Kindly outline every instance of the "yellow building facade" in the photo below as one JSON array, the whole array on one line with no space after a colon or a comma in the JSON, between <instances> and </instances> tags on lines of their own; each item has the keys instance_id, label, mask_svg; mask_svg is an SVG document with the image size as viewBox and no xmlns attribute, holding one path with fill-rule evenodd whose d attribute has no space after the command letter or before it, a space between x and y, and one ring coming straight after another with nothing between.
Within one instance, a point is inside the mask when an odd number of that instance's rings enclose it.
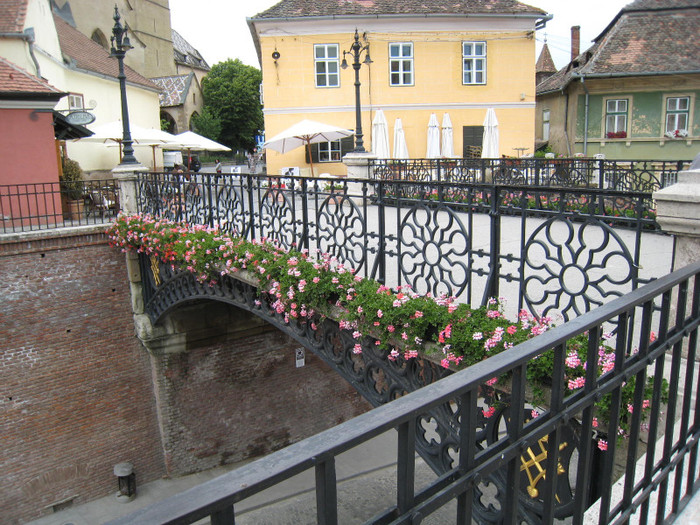
<instances>
[{"instance_id":1,"label":"yellow building facade","mask_svg":"<svg viewBox=\"0 0 700 525\"><path fill-rule=\"evenodd\" d=\"M435 113L440 123L447 112L453 125L454 155L461 158L473 141L479 142L487 109L494 108L499 122L500 141L499 154L509 156L533 150L535 113L535 27L547 14L530 7L531 12L508 15L433 16L335 17L265 18L264 13L248 20L260 57L263 76L263 95L266 137L271 137L304 118L352 129L356 128L353 56L345 56L350 67L341 68L344 51L350 51L357 29L362 47L366 45L372 62L362 64L360 71L361 116L365 150L370 151L372 142L372 122L377 110L382 109L387 120L391 146L396 119L401 118L410 158L426 158L429 115ZM307 154L300 148L284 154L267 149L268 173L276 173L287 167L308 168ZM323 145L317 153L319 165L314 164L315 173L346 174L345 166L338 160L337 145ZM364 51L359 59L364 63Z\"/></svg>"}]
</instances>

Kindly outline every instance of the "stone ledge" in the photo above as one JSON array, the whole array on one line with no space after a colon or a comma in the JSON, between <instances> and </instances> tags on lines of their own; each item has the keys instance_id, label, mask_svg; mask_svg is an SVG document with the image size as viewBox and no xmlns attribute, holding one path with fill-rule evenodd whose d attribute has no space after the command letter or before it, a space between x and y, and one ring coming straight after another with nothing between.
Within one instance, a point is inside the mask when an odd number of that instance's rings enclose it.
<instances>
[{"instance_id":1,"label":"stone ledge","mask_svg":"<svg viewBox=\"0 0 700 525\"><path fill-rule=\"evenodd\" d=\"M84 246L90 245L105 244L109 241L105 233L111 223L71 227L57 228L7 234L0 234L0 256L16 255L26 253L32 253L40 251L56 250L79 245Z\"/></svg>"}]
</instances>

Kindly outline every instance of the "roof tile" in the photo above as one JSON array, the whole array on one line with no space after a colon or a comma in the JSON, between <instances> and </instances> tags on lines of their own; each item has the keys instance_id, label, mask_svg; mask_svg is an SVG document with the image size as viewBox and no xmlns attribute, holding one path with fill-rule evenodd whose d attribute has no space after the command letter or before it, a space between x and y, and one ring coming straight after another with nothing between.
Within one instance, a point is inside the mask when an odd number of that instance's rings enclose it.
<instances>
[{"instance_id":1,"label":"roof tile","mask_svg":"<svg viewBox=\"0 0 700 525\"><path fill-rule=\"evenodd\" d=\"M0 56L0 94L60 94L63 93L44 80L37 77L4 58Z\"/></svg>"},{"instance_id":2,"label":"roof tile","mask_svg":"<svg viewBox=\"0 0 700 525\"><path fill-rule=\"evenodd\" d=\"M19 33L23 31L27 8L27 4L28 0L2 0L2 5L0 8L0 32L5 33Z\"/></svg>"},{"instance_id":3,"label":"roof tile","mask_svg":"<svg viewBox=\"0 0 700 525\"><path fill-rule=\"evenodd\" d=\"M176 62L192 67L195 67L207 71L211 70L209 66L199 52L199 51L192 46L175 30L171 30L171 35L174 49L174 53Z\"/></svg>"},{"instance_id":4,"label":"roof tile","mask_svg":"<svg viewBox=\"0 0 700 525\"><path fill-rule=\"evenodd\" d=\"M537 61L535 69L537 73L553 73L557 71L556 67L551 56L547 43L545 42L542 49Z\"/></svg>"},{"instance_id":5,"label":"roof tile","mask_svg":"<svg viewBox=\"0 0 700 525\"><path fill-rule=\"evenodd\" d=\"M547 14L542 10L522 3L515 0L453 0L447 3L443 0L284 0L265 11L253 17L253 19L307 17L326 16L361 15L399 15L432 14L457 14L461 15L479 13L510 14Z\"/></svg>"},{"instance_id":6,"label":"roof tile","mask_svg":"<svg viewBox=\"0 0 700 525\"><path fill-rule=\"evenodd\" d=\"M191 78L195 74L191 73L186 75L182 75L162 77L152 78L152 81L161 88L160 103L160 107L170 107L184 104L191 82Z\"/></svg>"},{"instance_id":7,"label":"roof tile","mask_svg":"<svg viewBox=\"0 0 700 525\"><path fill-rule=\"evenodd\" d=\"M622 10L604 32L596 40L594 45L552 76L537 85L537 93L542 94L564 89L575 75L602 75L667 74L700 71L700 40L696 37L700 26L700 4L695 0L637 0Z\"/></svg>"},{"instance_id":8,"label":"roof tile","mask_svg":"<svg viewBox=\"0 0 700 525\"><path fill-rule=\"evenodd\" d=\"M117 78L119 72L118 61L110 56L110 53L101 46L68 24L58 16L53 15L62 52L74 61L75 67L107 76ZM155 90L159 88L155 84L132 69L125 65L125 73L127 81Z\"/></svg>"}]
</instances>

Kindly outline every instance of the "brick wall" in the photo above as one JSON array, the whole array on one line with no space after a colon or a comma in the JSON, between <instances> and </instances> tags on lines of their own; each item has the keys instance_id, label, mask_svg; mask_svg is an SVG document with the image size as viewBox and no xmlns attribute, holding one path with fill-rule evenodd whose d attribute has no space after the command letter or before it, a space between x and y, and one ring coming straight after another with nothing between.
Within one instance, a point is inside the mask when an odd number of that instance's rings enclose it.
<instances>
[{"instance_id":1,"label":"brick wall","mask_svg":"<svg viewBox=\"0 0 700 525\"><path fill-rule=\"evenodd\" d=\"M223 318L226 336L218 337L215 325L208 340L190 343L186 353L149 356L135 336L124 256L108 246L101 232L87 229L83 234L60 235L53 231L30 238L0 239L0 427L0 470L4 486L0 494L1 523L21 523L52 512L52 506L71 499L75 505L117 492L113 464L128 460L134 464L138 485L170 473L181 474L264 454L329 427L370 408L356 393L320 360L307 351L305 368L294 367L294 350L299 344L238 309L216 303L194 305L208 315L194 318L190 309L177 312L194 323ZM159 418L164 434L161 441Z\"/></svg>"},{"instance_id":2,"label":"brick wall","mask_svg":"<svg viewBox=\"0 0 700 525\"><path fill-rule=\"evenodd\" d=\"M163 442L168 474L181 475L264 455L358 415L369 408L351 386L311 352L306 351L305 366L297 368L295 362L295 349L301 346L297 342L248 313L231 306L209 302L205 305L208 313L222 320L221 327L229 329L227 340L204 346L190 345L187 352L154 356L153 363L157 378L164 438ZM203 319L194 312L198 307L181 312L191 319ZM224 331L211 328L212 334Z\"/></svg>"},{"instance_id":3,"label":"brick wall","mask_svg":"<svg viewBox=\"0 0 700 525\"><path fill-rule=\"evenodd\" d=\"M2 346L0 366L0 462L3 484L0 494L1 523L18 523L52 512L52 505L73 498L76 505L117 491L112 465L124 461L134 462L137 483L161 477L164 470L155 410L149 360L135 336L123 255L107 246L101 233L91 233L84 236L47 237L16 243L0 243L0 339Z\"/></svg>"}]
</instances>

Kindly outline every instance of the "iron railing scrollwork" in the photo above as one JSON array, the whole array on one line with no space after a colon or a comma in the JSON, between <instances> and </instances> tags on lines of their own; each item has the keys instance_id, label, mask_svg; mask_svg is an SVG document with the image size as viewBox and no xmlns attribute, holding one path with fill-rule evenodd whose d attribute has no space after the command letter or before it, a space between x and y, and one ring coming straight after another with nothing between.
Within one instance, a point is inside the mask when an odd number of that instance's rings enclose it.
<instances>
[{"instance_id":1,"label":"iron railing scrollwork","mask_svg":"<svg viewBox=\"0 0 700 525\"><path fill-rule=\"evenodd\" d=\"M225 276L215 283L200 283L191 272L175 269L169 264L160 264L160 272L154 271L154 258L140 253L146 311L154 323L180 304L195 299L206 298L227 303L251 312L290 336L321 358L376 408L422 388L453 373L425 357L388 359L389 350L379 348L369 336L361 340L362 353L354 352L356 340L350 330L341 329L338 323L329 318L308 320L288 319L274 310L268 296L245 278ZM455 469L460 447L459 426L460 399L456 398L433 407L425 413L417 415L415 423L415 449L439 476ZM499 407L493 418L477 413L475 442L478 450L484 450L497 442L504 426L510 425L509 405L510 395L483 384L478 393L485 404ZM522 504L519 515L524 522L534 525L540 523L543 510L539 491L547 461L547 454L529 449L523 454L523 475L530 480L522 487ZM505 472L501 469L484 476L476 491L473 510L479 523L499 522L504 518L498 508L508 492ZM556 514L559 518L570 515L573 496L570 484L561 484ZM569 424L566 447L562 447L562 460L568 465L578 448L579 433Z\"/></svg>"},{"instance_id":2,"label":"iron railing scrollwork","mask_svg":"<svg viewBox=\"0 0 700 525\"><path fill-rule=\"evenodd\" d=\"M376 180L398 180L420 182L453 182L457 183L549 186L608 189L637 192L652 192L676 182L678 171L688 167L691 161L631 160L613 160L589 158L504 158L497 159L458 158L450 159L372 159L368 161L372 178Z\"/></svg>"},{"instance_id":3,"label":"iron railing scrollwork","mask_svg":"<svg viewBox=\"0 0 700 525\"><path fill-rule=\"evenodd\" d=\"M394 427L398 432L396 483L398 495L382 514L363 517L370 523L408 522L434 513L455 499L454 523L552 523L565 517L575 525L591 520L601 523L625 522L634 514L646 522L663 523L677 515L700 486L697 461L700 442L700 408L696 402L700 388L697 357L698 331L700 324L700 262L634 290L514 348L435 382L445 371L413 361L387 361L385 354L363 343L363 355L352 354L353 339L331 323L316 331L299 322L284 325L264 300L255 306L256 293L251 284L227 278L215 291L208 285L197 285L192 276L164 275L156 297L168 289L168 282L189 278L190 285L177 287L252 309L316 351L342 374L364 388L377 408L348 422L188 490L187 498L173 505L166 499L112 523L193 523L205 514L234 516L236 503L305 469L317 469L317 499L324 516L336 516L330 523L338 523L338 487L333 467L336 456ZM588 367L586 386L571 394L566 386L568 348L584 337L588 362L597 362L601 338L611 324L622 328L606 343L615 347L615 366L599 377ZM535 402L527 392L527 371L533 362L552 350L551 394L547 403ZM419 491L405 476L414 471L414 448L407 445L409 435L416 435L415 447L441 475ZM655 379L649 392L636 386L631 398L622 397L624 387L633 377L640 386L651 376L656 378L669 377L667 399L662 382ZM596 422L599 401L609 401L608 419ZM179 296L166 291L166 302L153 302L166 310ZM622 439L616 439L623 418L629 423ZM501 377L504 382L488 387L493 377Z\"/></svg>"},{"instance_id":4,"label":"iron railing scrollwork","mask_svg":"<svg viewBox=\"0 0 700 525\"><path fill-rule=\"evenodd\" d=\"M611 190L396 180L380 181L268 177L233 175L222 178L207 174L192 175L188 181L171 174L140 174L138 182L139 211L167 218L216 226L233 235L251 239L267 238L286 248L308 249L312 255L318 251L330 253L365 277L376 279L393 288L410 284L418 293L447 294L473 305L483 304L488 298L501 295L517 298L513 308L529 307L541 314L554 313L568 319L620 294L628 292L661 274L646 271L641 263L645 247L658 227L649 207L650 193Z\"/></svg>"}]
</instances>

